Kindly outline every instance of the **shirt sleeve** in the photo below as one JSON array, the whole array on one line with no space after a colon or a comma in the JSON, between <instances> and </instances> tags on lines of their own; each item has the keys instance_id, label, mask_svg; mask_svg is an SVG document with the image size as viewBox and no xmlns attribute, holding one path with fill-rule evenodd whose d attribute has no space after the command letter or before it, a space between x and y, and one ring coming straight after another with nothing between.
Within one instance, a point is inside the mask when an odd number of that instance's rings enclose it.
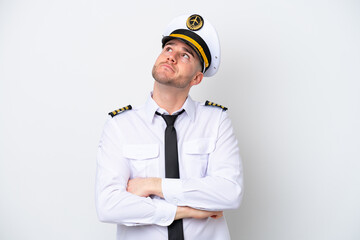
<instances>
[{"instance_id":1,"label":"shirt sleeve","mask_svg":"<svg viewBox=\"0 0 360 240\"><path fill-rule=\"evenodd\" d=\"M122 156L121 149L122 144L121 131L111 118L105 125L98 149L97 160L96 186L95 193L97 214L100 221L121 224L129 226L153 224L164 226L168 226L173 222L176 212L177 206L168 202L163 199L152 198L148 197L140 197L126 191L127 183L130 176L130 170L127 160Z\"/></svg>"},{"instance_id":2,"label":"shirt sleeve","mask_svg":"<svg viewBox=\"0 0 360 240\"><path fill-rule=\"evenodd\" d=\"M209 154L207 171L205 176L201 178L175 179L162 179L162 189L165 200L173 204L180 206L188 206L194 208L205 210L219 210L234 209L239 206L243 195L243 174L242 165L238 145L231 122L227 114L224 112L221 117L217 135L215 150Z\"/></svg>"}]
</instances>

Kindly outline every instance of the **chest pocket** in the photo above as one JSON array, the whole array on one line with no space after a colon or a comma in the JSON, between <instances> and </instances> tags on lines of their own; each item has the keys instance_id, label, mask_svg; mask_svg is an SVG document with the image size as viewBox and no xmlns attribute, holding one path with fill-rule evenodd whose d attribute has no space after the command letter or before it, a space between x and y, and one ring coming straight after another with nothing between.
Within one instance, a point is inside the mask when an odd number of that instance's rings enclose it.
<instances>
[{"instance_id":1,"label":"chest pocket","mask_svg":"<svg viewBox=\"0 0 360 240\"><path fill-rule=\"evenodd\" d=\"M131 169L131 178L142 177L154 177L158 176L159 156L159 144L127 144L123 146L123 156L129 160L129 164Z\"/></svg>"},{"instance_id":2,"label":"chest pocket","mask_svg":"<svg viewBox=\"0 0 360 240\"><path fill-rule=\"evenodd\" d=\"M183 148L184 152L184 156L183 162L185 170L187 177L203 177L206 175L208 163L209 154L215 150L215 144L216 140L212 138L200 138L202 139L197 139L186 142L184 142Z\"/></svg>"}]
</instances>

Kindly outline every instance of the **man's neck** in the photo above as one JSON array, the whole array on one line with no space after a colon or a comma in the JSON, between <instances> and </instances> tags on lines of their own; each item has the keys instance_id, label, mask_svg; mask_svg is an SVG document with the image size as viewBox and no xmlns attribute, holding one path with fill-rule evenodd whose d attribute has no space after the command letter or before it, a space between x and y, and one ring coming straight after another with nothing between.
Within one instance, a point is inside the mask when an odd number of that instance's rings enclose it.
<instances>
[{"instance_id":1,"label":"man's neck","mask_svg":"<svg viewBox=\"0 0 360 240\"><path fill-rule=\"evenodd\" d=\"M158 105L160 107L164 109L170 114L171 114L178 110L182 107L186 100L190 89L181 89L173 87L160 84L155 81L152 98Z\"/></svg>"}]
</instances>

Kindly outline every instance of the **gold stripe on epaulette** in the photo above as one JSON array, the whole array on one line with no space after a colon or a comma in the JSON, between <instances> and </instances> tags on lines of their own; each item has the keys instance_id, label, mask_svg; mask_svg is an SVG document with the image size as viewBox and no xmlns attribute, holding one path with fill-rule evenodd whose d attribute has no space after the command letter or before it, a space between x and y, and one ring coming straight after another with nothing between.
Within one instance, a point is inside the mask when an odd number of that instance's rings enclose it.
<instances>
[{"instance_id":1,"label":"gold stripe on epaulette","mask_svg":"<svg viewBox=\"0 0 360 240\"><path fill-rule=\"evenodd\" d=\"M205 106L213 106L222 108L225 112L228 108L225 107L221 105L214 103L215 102L206 101L205 104Z\"/></svg>"},{"instance_id":2,"label":"gold stripe on epaulette","mask_svg":"<svg viewBox=\"0 0 360 240\"><path fill-rule=\"evenodd\" d=\"M109 113L108 114L112 117L113 117L119 114L120 113L125 112L123 111L131 110L132 108L131 104L130 106L129 104L128 106L115 110Z\"/></svg>"}]
</instances>

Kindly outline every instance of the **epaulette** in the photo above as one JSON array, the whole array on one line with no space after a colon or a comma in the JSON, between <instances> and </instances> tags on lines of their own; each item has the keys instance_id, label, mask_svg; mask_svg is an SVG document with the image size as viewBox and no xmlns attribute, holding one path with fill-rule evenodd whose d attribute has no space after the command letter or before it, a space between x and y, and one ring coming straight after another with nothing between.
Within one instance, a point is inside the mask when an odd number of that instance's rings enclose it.
<instances>
[{"instance_id":1,"label":"epaulette","mask_svg":"<svg viewBox=\"0 0 360 240\"><path fill-rule=\"evenodd\" d=\"M229 109L221 105L208 101L206 101L205 104L205 106L213 106L222 108L225 112L227 110Z\"/></svg>"},{"instance_id":2,"label":"epaulette","mask_svg":"<svg viewBox=\"0 0 360 240\"><path fill-rule=\"evenodd\" d=\"M130 106L129 104L128 106L118 109L108 113L111 117L113 117L119 114L120 113L125 112L123 111L131 110L132 108L131 104Z\"/></svg>"}]
</instances>

